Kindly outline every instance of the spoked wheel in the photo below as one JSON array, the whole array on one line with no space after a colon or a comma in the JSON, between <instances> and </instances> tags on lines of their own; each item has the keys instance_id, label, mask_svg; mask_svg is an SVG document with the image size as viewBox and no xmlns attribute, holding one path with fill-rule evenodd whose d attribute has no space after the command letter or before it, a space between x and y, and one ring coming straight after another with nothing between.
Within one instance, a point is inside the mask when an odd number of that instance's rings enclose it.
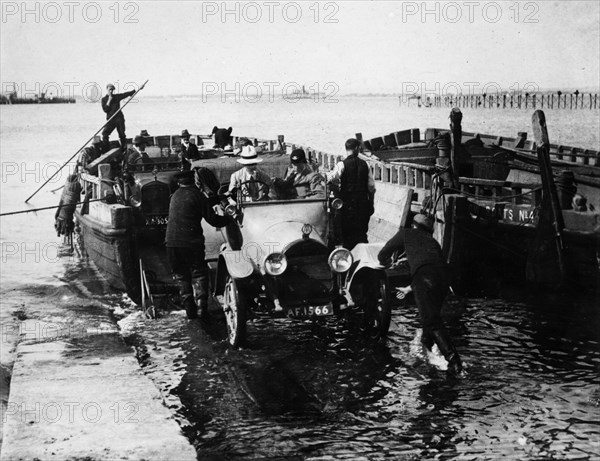
<instances>
[{"instance_id":1,"label":"spoked wheel","mask_svg":"<svg viewBox=\"0 0 600 461\"><path fill-rule=\"evenodd\" d=\"M389 288L387 280L382 277L378 277L370 288L364 307L364 331L367 336L375 341L386 337L391 323L391 306Z\"/></svg>"},{"instance_id":2,"label":"spoked wheel","mask_svg":"<svg viewBox=\"0 0 600 461\"><path fill-rule=\"evenodd\" d=\"M223 306L227 325L228 341L232 347L239 347L246 339L246 304L244 301L244 296L239 293L237 285L234 279L228 275L225 284Z\"/></svg>"}]
</instances>

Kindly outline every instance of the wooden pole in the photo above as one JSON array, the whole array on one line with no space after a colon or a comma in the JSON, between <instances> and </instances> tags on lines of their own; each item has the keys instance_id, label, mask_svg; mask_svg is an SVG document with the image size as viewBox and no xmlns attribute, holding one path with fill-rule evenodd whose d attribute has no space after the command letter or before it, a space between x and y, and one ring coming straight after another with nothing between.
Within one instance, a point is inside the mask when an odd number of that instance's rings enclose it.
<instances>
[{"instance_id":1,"label":"wooden pole","mask_svg":"<svg viewBox=\"0 0 600 461\"><path fill-rule=\"evenodd\" d=\"M566 276L566 266L564 256L564 249L563 236L564 222L552 171L550 155L550 145L544 112L540 110L536 110L532 117L532 125L534 137L537 145L537 154L542 182L543 192L546 196L545 202L547 209L542 211L548 213L554 233L556 247L558 268L558 283L563 286ZM538 245L540 252L544 251L545 245ZM557 280L545 280L544 281L554 282ZM541 218L538 226L542 225ZM551 279L555 274L550 274Z\"/></svg>"},{"instance_id":2,"label":"wooden pole","mask_svg":"<svg viewBox=\"0 0 600 461\"><path fill-rule=\"evenodd\" d=\"M462 119L463 115L459 108L454 108L451 110L450 117L451 122L450 126L452 133L451 160L450 158L453 174L453 182L455 181L454 178L458 178L460 175L460 166L458 160L459 155L458 155L461 148L462 138Z\"/></svg>"},{"instance_id":3,"label":"wooden pole","mask_svg":"<svg viewBox=\"0 0 600 461\"><path fill-rule=\"evenodd\" d=\"M57 205L30 209L10 212L0 213L0 216L7 216L27 213L55 209L69 206L73 206L73 204L65 204L61 205ZM74 204L76 206L97 201L101 201L105 198L97 198L99 199L94 199Z\"/></svg>"},{"instance_id":4,"label":"wooden pole","mask_svg":"<svg viewBox=\"0 0 600 461\"><path fill-rule=\"evenodd\" d=\"M25 200L25 203L28 203L31 198L32 198L49 182L87 145L104 128L117 114L121 112L128 103L132 101L135 96L142 90L148 81L147 79L142 86L126 101L124 105L103 124L77 151L59 168L30 196Z\"/></svg>"}]
</instances>

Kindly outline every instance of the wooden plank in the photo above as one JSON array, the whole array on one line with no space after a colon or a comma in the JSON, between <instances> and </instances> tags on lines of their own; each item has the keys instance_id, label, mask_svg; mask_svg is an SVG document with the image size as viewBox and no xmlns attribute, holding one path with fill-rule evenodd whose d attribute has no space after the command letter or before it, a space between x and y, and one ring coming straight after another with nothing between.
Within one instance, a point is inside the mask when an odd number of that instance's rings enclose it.
<instances>
[{"instance_id":1,"label":"wooden plank","mask_svg":"<svg viewBox=\"0 0 600 461\"><path fill-rule=\"evenodd\" d=\"M119 147L110 150L93 161L88 165L87 170L95 170L98 166L98 165L103 163L107 163L115 158L117 154L123 150Z\"/></svg>"},{"instance_id":2,"label":"wooden plank","mask_svg":"<svg viewBox=\"0 0 600 461\"><path fill-rule=\"evenodd\" d=\"M375 202L375 211L369 222L369 228L368 235L370 243L381 242L385 242L391 238L406 222L410 208L413 190L408 188L401 188L396 185L388 183L378 184L377 198Z\"/></svg>"},{"instance_id":3,"label":"wooden plank","mask_svg":"<svg viewBox=\"0 0 600 461\"><path fill-rule=\"evenodd\" d=\"M537 183L520 183L508 181L496 180L490 180L477 178L459 177L459 183L463 184L480 186L495 187L517 188L526 189L533 189L541 187L541 184Z\"/></svg>"}]
</instances>

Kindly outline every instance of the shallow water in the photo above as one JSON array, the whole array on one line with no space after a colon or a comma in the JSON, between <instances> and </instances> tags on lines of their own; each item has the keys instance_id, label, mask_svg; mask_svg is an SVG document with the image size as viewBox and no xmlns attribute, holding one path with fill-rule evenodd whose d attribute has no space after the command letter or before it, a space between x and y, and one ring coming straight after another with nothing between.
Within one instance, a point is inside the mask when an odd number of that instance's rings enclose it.
<instances>
[{"instance_id":1,"label":"shallow water","mask_svg":"<svg viewBox=\"0 0 600 461\"><path fill-rule=\"evenodd\" d=\"M250 325L250 348L231 352L223 341L225 325L216 311L208 328L186 320L182 312L167 312L157 321L143 320L121 296L108 288L91 264L62 248L53 231L53 210L3 218L0 222L2 253L0 318L3 330L1 362L3 378L9 375L14 357L15 326L24 318L47 318L68 326L71 317L96 309L115 309L128 342L133 345L145 372L162 392L166 402L203 459L247 459L267 457L293 459L497 459L503 457L526 459L596 459L600 457L599 421L600 417L600 317L597 300L520 296L509 299L475 299L453 300L443 314L468 370L462 380L449 380L418 348L419 320L414 306L395 311L389 341L376 348L338 322L323 325L297 321L257 321ZM301 101L297 103L243 104L161 99L145 100L127 107L126 115L129 134L144 128L152 134L177 132L184 128L208 134L213 125L234 126L234 133L268 137L285 134L287 140L337 152L345 139L360 130L367 138L403 128L447 127L448 109L399 108L396 98L342 98L337 105ZM23 201L52 171L50 162L63 162L102 122L102 114L95 104L1 107L2 212L24 208ZM599 149L600 116L598 111L546 111L551 141ZM529 131L531 111L480 110L464 111L463 128L468 131L514 136L517 131ZM32 200L32 206L55 205L60 197L47 191L63 184L64 175Z\"/></svg>"}]
</instances>

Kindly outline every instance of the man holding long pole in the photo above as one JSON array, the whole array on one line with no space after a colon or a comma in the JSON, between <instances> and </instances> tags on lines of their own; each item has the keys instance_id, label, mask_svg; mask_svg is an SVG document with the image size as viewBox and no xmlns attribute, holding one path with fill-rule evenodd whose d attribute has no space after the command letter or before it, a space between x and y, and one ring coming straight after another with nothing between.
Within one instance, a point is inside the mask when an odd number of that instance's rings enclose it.
<instances>
[{"instance_id":1,"label":"man holding long pole","mask_svg":"<svg viewBox=\"0 0 600 461\"><path fill-rule=\"evenodd\" d=\"M108 121L102 131L102 137L105 146L108 146L109 137L116 127L121 146L125 149L127 147L125 131L125 119L120 107L120 101L125 98L133 95L137 91L133 90L129 92L114 94L115 87L111 82L107 86L107 90L108 94L101 99L102 108L105 113ZM144 85L139 89L143 89Z\"/></svg>"},{"instance_id":2,"label":"man holding long pole","mask_svg":"<svg viewBox=\"0 0 600 461\"><path fill-rule=\"evenodd\" d=\"M122 108L120 108L120 100L116 110L112 115L107 115L107 122L92 135L81 147L48 178L39 188L24 201L27 203L47 184L74 158L80 153L81 149L83 149L89 142L93 140L96 135L112 122L113 119L121 115ZM134 96L144 88L148 80L136 91L132 92L130 99L125 102L123 108L133 100ZM123 144L125 140L125 136L123 132ZM123 125L123 130L124 132L124 123Z\"/></svg>"}]
</instances>

